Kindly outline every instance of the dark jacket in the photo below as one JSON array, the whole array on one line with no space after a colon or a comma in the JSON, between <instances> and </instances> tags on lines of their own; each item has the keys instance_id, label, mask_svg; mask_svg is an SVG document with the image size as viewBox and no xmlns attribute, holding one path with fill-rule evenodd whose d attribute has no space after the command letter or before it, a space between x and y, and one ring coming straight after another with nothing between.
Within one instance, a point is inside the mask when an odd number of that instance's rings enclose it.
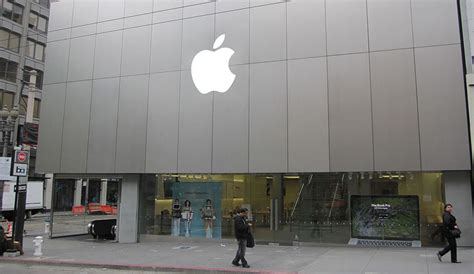
<instances>
[{"instance_id":1,"label":"dark jacket","mask_svg":"<svg viewBox=\"0 0 474 274\"><path fill-rule=\"evenodd\" d=\"M235 216L234 220L235 236L237 240L242 239L247 239L249 231L249 226L247 222L243 216L238 215L236 216Z\"/></svg>"},{"instance_id":2,"label":"dark jacket","mask_svg":"<svg viewBox=\"0 0 474 274\"><path fill-rule=\"evenodd\" d=\"M450 213L446 211L443 214L443 234L448 238L454 238L450 231L454 229L457 224L456 223L456 218Z\"/></svg>"}]
</instances>

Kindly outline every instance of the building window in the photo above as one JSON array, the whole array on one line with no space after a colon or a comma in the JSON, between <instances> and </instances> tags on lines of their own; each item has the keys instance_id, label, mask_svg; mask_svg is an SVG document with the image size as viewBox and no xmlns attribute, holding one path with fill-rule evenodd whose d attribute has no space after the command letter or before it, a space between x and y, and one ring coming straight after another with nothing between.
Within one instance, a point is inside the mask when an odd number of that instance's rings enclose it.
<instances>
[{"instance_id":1,"label":"building window","mask_svg":"<svg viewBox=\"0 0 474 274\"><path fill-rule=\"evenodd\" d=\"M0 58L0 79L5 80L12 82L16 82L17 76L17 72L18 64L14 62L6 60L7 59Z\"/></svg>"},{"instance_id":2,"label":"building window","mask_svg":"<svg viewBox=\"0 0 474 274\"><path fill-rule=\"evenodd\" d=\"M48 0L33 0L33 2L38 4L44 7L49 8L50 6L50 1Z\"/></svg>"},{"instance_id":3,"label":"building window","mask_svg":"<svg viewBox=\"0 0 474 274\"><path fill-rule=\"evenodd\" d=\"M47 26L47 19L44 17L33 12L30 12L29 19L29 28L43 32L46 32Z\"/></svg>"},{"instance_id":4,"label":"building window","mask_svg":"<svg viewBox=\"0 0 474 274\"><path fill-rule=\"evenodd\" d=\"M8 49L15 52L19 52L20 39L20 35L17 34L5 29L0 29L0 47Z\"/></svg>"},{"instance_id":5,"label":"building window","mask_svg":"<svg viewBox=\"0 0 474 274\"><path fill-rule=\"evenodd\" d=\"M32 40L28 40L27 43L27 55L28 57L36 59L42 61L44 60L44 50L45 46Z\"/></svg>"},{"instance_id":6,"label":"building window","mask_svg":"<svg viewBox=\"0 0 474 274\"><path fill-rule=\"evenodd\" d=\"M1 8L2 12L2 16L11 20L19 24L22 24L23 7L13 2L13 0L0 0Z\"/></svg>"},{"instance_id":7,"label":"building window","mask_svg":"<svg viewBox=\"0 0 474 274\"><path fill-rule=\"evenodd\" d=\"M41 90L42 89L43 81L43 77L44 73L42 71L36 70L37 74L36 83L36 88ZM29 83L30 79L30 76L29 71L34 70L33 68L25 66L25 71L23 75L23 79L24 81Z\"/></svg>"},{"instance_id":8,"label":"building window","mask_svg":"<svg viewBox=\"0 0 474 274\"><path fill-rule=\"evenodd\" d=\"M19 109L20 116L21 115L26 115L28 102L28 97L26 96L22 96L20 100ZM40 100L35 98L34 102L33 115L34 118L39 118L40 106L41 101Z\"/></svg>"},{"instance_id":9,"label":"building window","mask_svg":"<svg viewBox=\"0 0 474 274\"><path fill-rule=\"evenodd\" d=\"M35 118L39 118L40 113L40 109L41 101L39 99L35 99L34 104L34 110L33 117Z\"/></svg>"},{"instance_id":10,"label":"building window","mask_svg":"<svg viewBox=\"0 0 474 274\"><path fill-rule=\"evenodd\" d=\"M1 90L0 91L0 106L2 106L2 108L6 105L8 109L12 109L14 102L14 93L9 92Z\"/></svg>"}]
</instances>

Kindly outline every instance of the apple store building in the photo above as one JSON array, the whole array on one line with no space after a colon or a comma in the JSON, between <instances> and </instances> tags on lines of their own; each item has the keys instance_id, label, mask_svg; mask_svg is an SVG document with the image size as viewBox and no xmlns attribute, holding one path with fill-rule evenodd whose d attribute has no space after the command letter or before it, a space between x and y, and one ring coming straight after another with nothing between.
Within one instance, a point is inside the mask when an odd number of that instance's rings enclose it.
<instances>
[{"instance_id":1,"label":"apple store building","mask_svg":"<svg viewBox=\"0 0 474 274\"><path fill-rule=\"evenodd\" d=\"M471 146L465 63L466 49L462 28L463 0L216 0L52 0L46 59L46 69L40 122L37 172L54 174L54 180L112 179L118 182L117 240L124 243L154 241L167 237L222 239L233 238L233 217L239 208L248 208L257 242L287 244L383 244L417 246L442 245L442 239L438 230L445 203L452 203L463 234L458 245L474 246L473 190L471 180ZM90 215L52 211L52 237L61 231L84 233ZM64 216L83 221L65 223Z\"/></svg>"}]
</instances>

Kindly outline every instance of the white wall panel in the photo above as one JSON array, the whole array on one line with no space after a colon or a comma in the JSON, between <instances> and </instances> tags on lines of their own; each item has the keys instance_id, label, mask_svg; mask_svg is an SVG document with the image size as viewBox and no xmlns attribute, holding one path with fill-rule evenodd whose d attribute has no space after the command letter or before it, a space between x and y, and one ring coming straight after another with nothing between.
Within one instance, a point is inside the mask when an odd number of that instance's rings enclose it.
<instances>
[{"instance_id":1,"label":"white wall panel","mask_svg":"<svg viewBox=\"0 0 474 274\"><path fill-rule=\"evenodd\" d=\"M179 96L180 82L180 72L172 72L168 73L157 73L150 76L148 107L147 138L146 161L146 172L151 173L173 173L177 172L178 143Z\"/></svg>"},{"instance_id":2,"label":"white wall panel","mask_svg":"<svg viewBox=\"0 0 474 274\"><path fill-rule=\"evenodd\" d=\"M67 88L65 104L64 123L64 127L61 156L61 172L70 173L82 173L86 172L88 139L89 133L90 110L92 83L92 81L81 81L79 82L72 82L67 84Z\"/></svg>"},{"instance_id":3,"label":"white wall panel","mask_svg":"<svg viewBox=\"0 0 474 274\"><path fill-rule=\"evenodd\" d=\"M269 5L250 9L250 61L253 62L276 61L286 59L286 4L279 4L277 5Z\"/></svg>"},{"instance_id":4,"label":"white wall panel","mask_svg":"<svg viewBox=\"0 0 474 274\"><path fill-rule=\"evenodd\" d=\"M331 0L326 2L327 30L327 50L329 55L366 52L368 51L367 17L366 6L366 0Z\"/></svg>"},{"instance_id":5,"label":"white wall panel","mask_svg":"<svg viewBox=\"0 0 474 274\"><path fill-rule=\"evenodd\" d=\"M137 28L126 29L123 34L123 41L121 73L123 76L128 75L133 75L140 74L149 73L150 62L151 52L151 26L145 26Z\"/></svg>"},{"instance_id":6,"label":"white wall panel","mask_svg":"<svg viewBox=\"0 0 474 274\"><path fill-rule=\"evenodd\" d=\"M250 119L249 166L250 172L287 172L287 155L288 133L287 120L288 116L287 107L287 71L286 62L273 62L254 64L250 65Z\"/></svg>"},{"instance_id":7,"label":"white wall panel","mask_svg":"<svg viewBox=\"0 0 474 274\"><path fill-rule=\"evenodd\" d=\"M417 84L418 88L422 170L466 170L470 169L469 145L466 108L461 52L459 44L451 46L445 46L421 48L415 49Z\"/></svg>"},{"instance_id":8,"label":"white wall panel","mask_svg":"<svg viewBox=\"0 0 474 274\"><path fill-rule=\"evenodd\" d=\"M373 156L373 150L371 100L369 66L369 58L368 54L354 54L331 57L328 58L329 112L330 152L330 167L331 171L370 171L374 169Z\"/></svg>"},{"instance_id":9,"label":"white wall panel","mask_svg":"<svg viewBox=\"0 0 474 274\"><path fill-rule=\"evenodd\" d=\"M416 47L439 45L456 43L460 43L459 26L458 20L457 1L455 0L412 0L413 27L414 35L414 42Z\"/></svg>"},{"instance_id":10,"label":"white wall panel","mask_svg":"<svg viewBox=\"0 0 474 274\"><path fill-rule=\"evenodd\" d=\"M118 116L116 159L116 173L143 173L145 169L146 137L147 105L149 77L147 74L138 76L122 77L120 80L120 88Z\"/></svg>"},{"instance_id":11,"label":"white wall panel","mask_svg":"<svg viewBox=\"0 0 474 274\"><path fill-rule=\"evenodd\" d=\"M69 58L68 81L76 81L81 80L92 79L94 59L95 41L95 36L88 36L84 37L71 39Z\"/></svg>"},{"instance_id":12,"label":"white wall panel","mask_svg":"<svg viewBox=\"0 0 474 274\"><path fill-rule=\"evenodd\" d=\"M123 31L114 31L96 35L96 44L94 66L94 78L116 77L120 75L122 51L122 39Z\"/></svg>"},{"instance_id":13,"label":"white wall panel","mask_svg":"<svg viewBox=\"0 0 474 274\"><path fill-rule=\"evenodd\" d=\"M413 47L413 39L411 19L411 0L368 0L368 17L369 29L370 47L371 51L405 48Z\"/></svg>"},{"instance_id":14,"label":"white wall panel","mask_svg":"<svg viewBox=\"0 0 474 274\"><path fill-rule=\"evenodd\" d=\"M181 64L182 21L174 21L165 23L153 25L152 34L151 63L151 73L180 70ZM162 38L166 36L166 40Z\"/></svg>"},{"instance_id":15,"label":"white wall panel","mask_svg":"<svg viewBox=\"0 0 474 274\"><path fill-rule=\"evenodd\" d=\"M326 56L326 19L325 0L298 0L287 3L288 44L288 57L289 59L310 57L321 56Z\"/></svg>"},{"instance_id":16,"label":"white wall panel","mask_svg":"<svg viewBox=\"0 0 474 274\"><path fill-rule=\"evenodd\" d=\"M66 89L66 83L60 84L44 85L42 93L42 106L40 110L41 121L40 122L39 139L38 152L36 164L36 170L39 172L47 172L54 171L58 172L60 168L61 146L62 142L64 112Z\"/></svg>"},{"instance_id":17,"label":"white wall panel","mask_svg":"<svg viewBox=\"0 0 474 274\"><path fill-rule=\"evenodd\" d=\"M93 87L91 105L88 150L87 172L92 173L113 173L115 169L117 128L118 107L120 78L110 78L108 79L102 79L93 81Z\"/></svg>"},{"instance_id":18,"label":"white wall panel","mask_svg":"<svg viewBox=\"0 0 474 274\"><path fill-rule=\"evenodd\" d=\"M418 123L418 115L414 59L414 54L412 49L402 50L377 52L371 54L371 69L373 113L375 169L382 171L401 171L420 170L421 166Z\"/></svg>"},{"instance_id":19,"label":"white wall panel","mask_svg":"<svg viewBox=\"0 0 474 274\"><path fill-rule=\"evenodd\" d=\"M316 58L296 60L288 61L288 150L289 172L329 172L329 166L328 98L327 79L327 68L326 57L322 58Z\"/></svg>"}]
</instances>

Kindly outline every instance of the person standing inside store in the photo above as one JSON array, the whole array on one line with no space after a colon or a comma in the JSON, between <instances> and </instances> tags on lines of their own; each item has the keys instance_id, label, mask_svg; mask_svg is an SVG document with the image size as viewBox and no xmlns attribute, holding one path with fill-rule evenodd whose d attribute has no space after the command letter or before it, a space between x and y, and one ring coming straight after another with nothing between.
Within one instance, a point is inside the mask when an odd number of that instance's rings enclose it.
<instances>
[{"instance_id":1,"label":"person standing inside store","mask_svg":"<svg viewBox=\"0 0 474 274\"><path fill-rule=\"evenodd\" d=\"M173 204L172 207L172 212L173 224L172 222L173 227L173 231L172 235L174 236L178 236L180 235L180 231L181 213L181 206L179 200L180 199L175 199Z\"/></svg>"},{"instance_id":2,"label":"person standing inside store","mask_svg":"<svg viewBox=\"0 0 474 274\"><path fill-rule=\"evenodd\" d=\"M456 218L452 214L453 208L452 204L446 204L444 208L442 233L443 233L449 244L442 250L437 253L438 260L441 262L443 257L446 253L451 252L451 263L459 263L457 260L457 249L456 238L460 238L460 230L456 222Z\"/></svg>"},{"instance_id":3,"label":"person standing inside store","mask_svg":"<svg viewBox=\"0 0 474 274\"><path fill-rule=\"evenodd\" d=\"M247 217L248 209L242 208L239 213L234 219L235 236L238 242L238 248L236 256L232 262L233 266L240 266L239 260L242 262L242 267L246 268L250 267L246 261L245 256L247 241L251 224L247 223Z\"/></svg>"}]
</instances>

